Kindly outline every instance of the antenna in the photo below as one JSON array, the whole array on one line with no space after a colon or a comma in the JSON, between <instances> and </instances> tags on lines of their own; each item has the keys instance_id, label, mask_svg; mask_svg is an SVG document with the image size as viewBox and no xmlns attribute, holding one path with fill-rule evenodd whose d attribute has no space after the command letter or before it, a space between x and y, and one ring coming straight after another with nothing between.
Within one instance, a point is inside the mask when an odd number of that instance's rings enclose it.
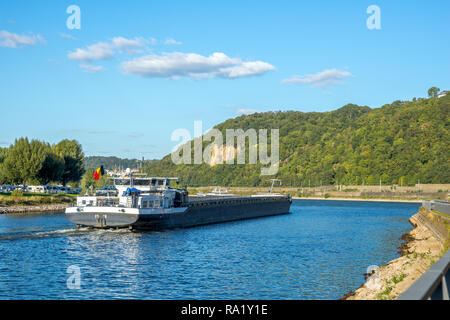
<instances>
[{"instance_id":1,"label":"antenna","mask_svg":"<svg viewBox=\"0 0 450 320\"><path fill-rule=\"evenodd\" d=\"M272 193L275 182L280 182L280 186L282 185L282 181L279 179L270 179L266 181L270 181L272 182L269 193Z\"/></svg>"}]
</instances>

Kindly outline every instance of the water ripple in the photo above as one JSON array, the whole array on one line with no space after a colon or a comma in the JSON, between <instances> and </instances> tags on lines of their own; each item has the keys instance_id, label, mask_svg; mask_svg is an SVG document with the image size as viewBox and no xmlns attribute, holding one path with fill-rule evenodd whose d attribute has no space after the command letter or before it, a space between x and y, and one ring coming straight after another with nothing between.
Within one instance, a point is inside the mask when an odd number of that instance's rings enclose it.
<instances>
[{"instance_id":1,"label":"water ripple","mask_svg":"<svg viewBox=\"0 0 450 320\"><path fill-rule=\"evenodd\" d=\"M109 230L75 229L62 214L47 214L27 216L6 215L0 216L0 299L337 299L350 290L358 288L369 265L381 265L396 257L401 235L411 229L407 219L418 210L418 204L302 200L293 202L290 215L257 219L186 229L157 232L132 232L128 230ZM81 289L68 289L68 266L79 266L81 273Z\"/></svg>"}]
</instances>

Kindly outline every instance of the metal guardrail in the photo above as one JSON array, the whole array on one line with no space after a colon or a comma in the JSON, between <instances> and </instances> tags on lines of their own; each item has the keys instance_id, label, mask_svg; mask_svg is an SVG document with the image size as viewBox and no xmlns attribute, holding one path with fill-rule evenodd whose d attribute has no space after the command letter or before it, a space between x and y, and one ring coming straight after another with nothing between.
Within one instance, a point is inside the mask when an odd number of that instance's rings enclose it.
<instances>
[{"instance_id":1,"label":"metal guardrail","mask_svg":"<svg viewBox=\"0 0 450 320\"><path fill-rule=\"evenodd\" d=\"M398 298L398 300L449 300L449 285L450 276L449 272L450 266L450 251L448 251L433 265L401 295Z\"/></svg>"},{"instance_id":2,"label":"metal guardrail","mask_svg":"<svg viewBox=\"0 0 450 320\"><path fill-rule=\"evenodd\" d=\"M422 203L423 206L429 210L436 210L445 214L450 214L450 202L443 200L423 200Z\"/></svg>"}]
</instances>

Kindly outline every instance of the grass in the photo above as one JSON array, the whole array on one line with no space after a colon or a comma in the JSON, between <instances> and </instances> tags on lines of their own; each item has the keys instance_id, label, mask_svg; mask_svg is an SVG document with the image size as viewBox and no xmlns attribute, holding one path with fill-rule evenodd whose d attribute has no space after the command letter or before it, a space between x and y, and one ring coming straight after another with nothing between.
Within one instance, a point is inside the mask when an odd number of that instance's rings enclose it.
<instances>
[{"instance_id":1,"label":"grass","mask_svg":"<svg viewBox=\"0 0 450 320\"><path fill-rule=\"evenodd\" d=\"M395 284L397 284L401 282L407 275L404 273L403 273L398 276L394 275L391 279L391 281Z\"/></svg>"},{"instance_id":2,"label":"grass","mask_svg":"<svg viewBox=\"0 0 450 320\"><path fill-rule=\"evenodd\" d=\"M387 286L384 291L381 292L377 294L377 298L380 300L383 300L390 299L389 294L390 296L390 294L393 289L393 287L391 286Z\"/></svg>"},{"instance_id":3,"label":"grass","mask_svg":"<svg viewBox=\"0 0 450 320\"><path fill-rule=\"evenodd\" d=\"M30 193L24 193L16 191L12 193L0 193L0 206L18 206L37 205L56 204L60 204L73 203L76 199L77 195L61 194L52 194Z\"/></svg>"},{"instance_id":4,"label":"grass","mask_svg":"<svg viewBox=\"0 0 450 320\"><path fill-rule=\"evenodd\" d=\"M446 214L436 210L430 210L434 213L440 215L447 218L450 218L450 215L448 214Z\"/></svg>"}]
</instances>

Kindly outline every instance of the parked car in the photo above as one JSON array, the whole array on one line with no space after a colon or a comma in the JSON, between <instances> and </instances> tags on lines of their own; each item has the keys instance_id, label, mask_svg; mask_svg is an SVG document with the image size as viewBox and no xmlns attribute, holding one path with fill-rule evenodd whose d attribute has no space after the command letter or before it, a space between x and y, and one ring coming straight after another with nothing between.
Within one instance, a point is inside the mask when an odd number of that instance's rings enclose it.
<instances>
[{"instance_id":1,"label":"parked car","mask_svg":"<svg viewBox=\"0 0 450 320\"><path fill-rule=\"evenodd\" d=\"M72 193L72 189L68 186L63 186L59 187L59 192L62 193L68 194Z\"/></svg>"},{"instance_id":2,"label":"parked car","mask_svg":"<svg viewBox=\"0 0 450 320\"><path fill-rule=\"evenodd\" d=\"M45 189L44 186L40 185L34 185L32 186L28 186L27 189L28 192L37 193L45 193Z\"/></svg>"},{"instance_id":3,"label":"parked car","mask_svg":"<svg viewBox=\"0 0 450 320\"><path fill-rule=\"evenodd\" d=\"M96 190L96 195L103 196L117 196L118 192L117 188L116 188L113 186L104 186Z\"/></svg>"},{"instance_id":4,"label":"parked car","mask_svg":"<svg viewBox=\"0 0 450 320\"><path fill-rule=\"evenodd\" d=\"M78 187L74 189L73 192L74 194L78 194L81 193L82 189L83 188Z\"/></svg>"},{"instance_id":5,"label":"parked car","mask_svg":"<svg viewBox=\"0 0 450 320\"><path fill-rule=\"evenodd\" d=\"M2 192L6 193L11 192L14 190L14 186L6 185L2 185L1 187L0 185L0 190L1 188Z\"/></svg>"},{"instance_id":6,"label":"parked car","mask_svg":"<svg viewBox=\"0 0 450 320\"><path fill-rule=\"evenodd\" d=\"M118 189L114 186L104 186L99 189L97 190L106 191L115 191Z\"/></svg>"},{"instance_id":7,"label":"parked car","mask_svg":"<svg viewBox=\"0 0 450 320\"><path fill-rule=\"evenodd\" d=\"M59 188L56 186L50 185L46 185L44 186L45 192L46 193L51 194L55 194L59 192Z\"/></svg>"},{"instance_id":8,"label":"parked car","mask_svg":"<svg viewBox=\"0 0 450 320\"><path fill-rule=\"evenodd\" d=\"M17 185L19 186L15 186L14 190L20 191L23 192L27 192L27 186L23 185Z\"/></svg>"}]
</instances>

